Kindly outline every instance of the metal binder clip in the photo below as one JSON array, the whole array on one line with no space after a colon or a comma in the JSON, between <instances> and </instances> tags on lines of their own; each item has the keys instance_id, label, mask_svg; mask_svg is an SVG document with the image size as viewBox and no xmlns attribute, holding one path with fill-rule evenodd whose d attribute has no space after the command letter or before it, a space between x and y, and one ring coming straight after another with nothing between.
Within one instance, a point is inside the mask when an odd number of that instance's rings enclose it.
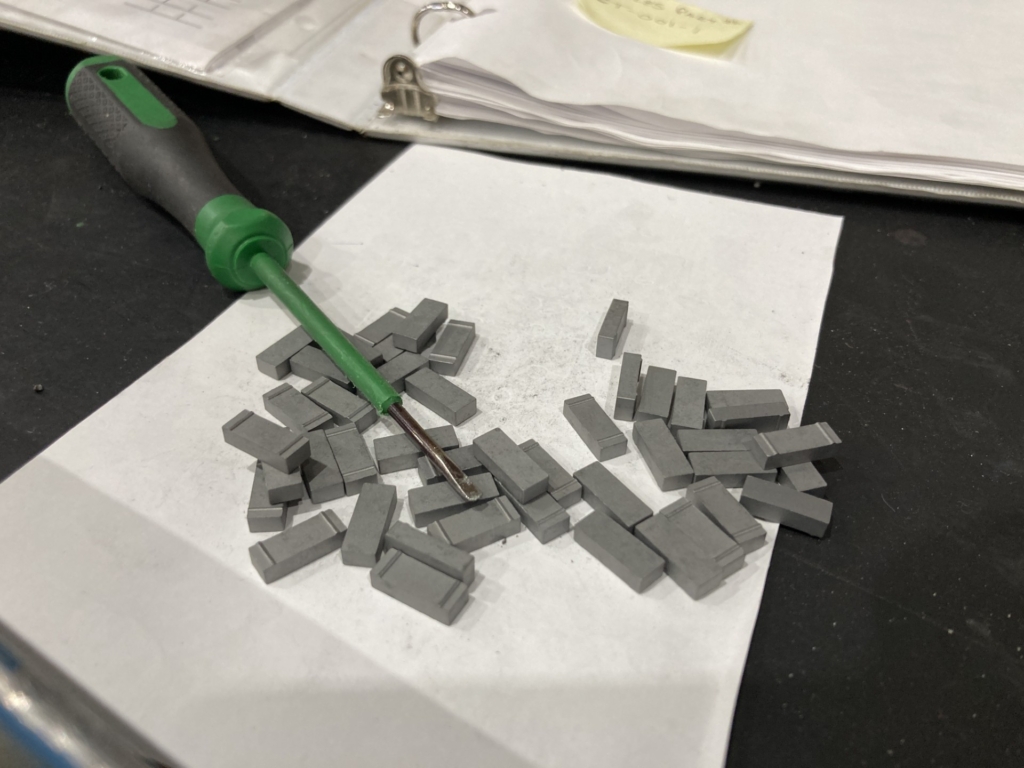
<instances>
[{"instance_id":1,"label":"metal binder clip","mask_svg":"<svg viewBox=\"0 0 1024 768\"><path fill-rule=\"evenodd\" d=\"M404 55L394 55L385 62L383 70L384 85L381 92L383 103L379 117L385 117L395 114L422 118L429 121L438 121L436 111L437 97L424 88L420 79L419 73L413 61Z\"/></svg>"},{"instance_id":2,"label":"metal binder clip","mask_svg":"<svg viewBox=\"0 0 1024 768\"><path fill-rule=\"evenodd\" d=\"M439 120L436 113L437 97L424 87L417 66L409 57L402 55L394 55L385 62L383 70L383 87L381 91L382 105L378 116L382 118L397 114L407 116L418 117L432 122ZM425 16L435 12L457 12L466 17L474 17L474 12L465 5L447 1L430 3L420 8L413 19L411 32L414 44L420 44L419 28L421 21Z\"/></svg>"}]
</instances>

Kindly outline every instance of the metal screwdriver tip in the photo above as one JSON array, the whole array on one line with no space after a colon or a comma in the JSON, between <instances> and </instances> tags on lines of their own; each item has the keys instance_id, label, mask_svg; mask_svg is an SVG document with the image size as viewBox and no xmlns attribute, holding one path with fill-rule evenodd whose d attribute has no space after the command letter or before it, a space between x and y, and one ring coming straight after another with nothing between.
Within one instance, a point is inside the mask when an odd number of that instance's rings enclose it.
<instances>
[{"instance_id":1,"label":"metal screwdriver tip","mask_svg":"<svg viewBox=\"0 0 1024 768\"><path fill-rule=\"evenodd\" d=\"M447 455L444 451L400 404L393 404L387 411L408 436L421 448L428 459L436 469L456 490L466 501L478 501L482 495L464 472Z\"/></svg>"},{"instance_id":2,"label":"metal screwdriver tip","mask_svg":"<svg viewBox=\"0 0 1024 768\"><path fill-rule=\"evenodd\" d=\"M452 477L445 477L452 482L461 495L468 501L478 501L481 497L481 493L476 487L468 478L462 470L456 467Z\"/></svg>"}]
</instances>

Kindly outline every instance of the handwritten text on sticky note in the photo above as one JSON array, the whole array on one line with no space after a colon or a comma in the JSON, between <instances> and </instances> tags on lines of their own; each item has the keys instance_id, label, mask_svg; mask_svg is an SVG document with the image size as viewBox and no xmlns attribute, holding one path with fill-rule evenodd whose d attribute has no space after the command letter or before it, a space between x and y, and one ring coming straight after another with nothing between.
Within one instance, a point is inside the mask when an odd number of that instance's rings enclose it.
<instances>
[{"instance_id":1,"label":"handwritten text on sticky note","mask_svg":"<svg viewBox=\"0 0 1024 768\"><path fill-rule=\"evenodd\" d=\"M725 44L735 39L751 28L752 22L723 16L710 11L668 0L578 0L581 10L596 23L612 32L633 38L655 46L668 48Z\"/></svg>"}]
</instances>

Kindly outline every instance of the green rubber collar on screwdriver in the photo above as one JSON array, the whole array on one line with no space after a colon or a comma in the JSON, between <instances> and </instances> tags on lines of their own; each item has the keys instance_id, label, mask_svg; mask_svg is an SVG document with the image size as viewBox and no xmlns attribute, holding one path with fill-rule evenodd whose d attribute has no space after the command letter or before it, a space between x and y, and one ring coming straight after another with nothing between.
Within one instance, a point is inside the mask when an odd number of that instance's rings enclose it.
<instances>
[{"instance_id":1,"label":"green rubber collar on screwdriver","mask_svg":"<svg viewBox=\"0 0 1024 768\"><path fill-rule=\"evenodd\" d=\"M197 240L204 250L209 270L220 283L231 290L250 291L265 287L264 283L252 268L250 262L257 253L265 253L285 269L289 264L293 247L292 235L282 220L271 212L254 206L244 198L236 195L222 195L209 201L199 212L196 219L194 232Z\"/></svg>"}]
</instances>

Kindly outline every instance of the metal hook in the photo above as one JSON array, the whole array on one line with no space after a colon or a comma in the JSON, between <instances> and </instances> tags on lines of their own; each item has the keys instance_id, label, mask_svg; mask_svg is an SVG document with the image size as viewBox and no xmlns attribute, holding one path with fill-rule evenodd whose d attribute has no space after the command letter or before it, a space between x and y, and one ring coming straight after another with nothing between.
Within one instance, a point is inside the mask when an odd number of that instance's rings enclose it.
<instances>
[{"instance_id":1,"label":"metal hook","mask_svg":"<svg viewBox=\"0 0 1024 768\"><path fill-rule=\"evenodd\" d=\"M415 46L420 44L419 26L422 20L425 16L435 12L457 12L468 18L472 18L475 14L470 8L458 3L447 0L444 2L434 2L426 5L419 9L412 22L412 39Z\"/></svg>"}]
</instances>

